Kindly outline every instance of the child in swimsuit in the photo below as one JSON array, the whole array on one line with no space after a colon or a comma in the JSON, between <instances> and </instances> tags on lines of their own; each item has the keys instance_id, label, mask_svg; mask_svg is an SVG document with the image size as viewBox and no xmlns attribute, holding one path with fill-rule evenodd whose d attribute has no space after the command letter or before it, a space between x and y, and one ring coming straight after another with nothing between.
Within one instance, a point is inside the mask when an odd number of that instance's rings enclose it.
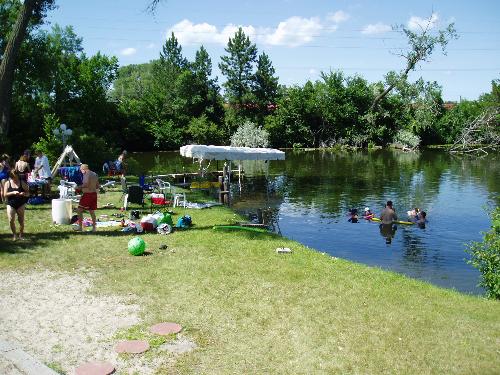
<instances>
[{"instance_id":1,"label":"child in swimsuit","mask_svg":"<svg viewBox=\"0 0 500 375\"><path fill-rule=\"evenodd\" d=\"M374 216L374 215L371 211L369 207L365 207L363 215L363 219L364 218L368 220L372 219Z\"/></svg>"}]
</instances>

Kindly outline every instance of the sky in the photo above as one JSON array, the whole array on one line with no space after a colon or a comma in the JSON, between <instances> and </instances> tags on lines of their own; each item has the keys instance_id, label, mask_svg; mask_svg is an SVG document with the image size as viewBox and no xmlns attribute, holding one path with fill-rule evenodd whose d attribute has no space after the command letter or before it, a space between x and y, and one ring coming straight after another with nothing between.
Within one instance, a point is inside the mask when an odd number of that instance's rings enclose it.
<instances>
[{"instance_id":1,"label":"sky","mask_svg":"<svg viewBox=\"0 0 500 375\"><path fill-rule=\"evenodd\" d=\"M265 52L270 58L281 83L290 86L320 79L321 72L341 70L348 76L359 75L371 82L382 80L387 71L404 69L405 60L397 55L408 46L403 35L392 28L397 24L413 30L418 30L424 25L429 25L433 31L444 28L453 21L459 38L449 42L446 56L438 48L428 61L421 63L409 78L415 80L421 77L429 81L435 81L443 87L443 100L477 99L482 93L490 92L492 79L500 79L500 0L433 0L406 1L402 0L359 1L281 0L204 1L198 0L164 0L153 15L145 10L149 0L56 0L58 8L50 12L47 18L51 25L72 26L77 35L83 38L84 51L88 57L98 52L117 57L121 66L148 62L158 58L162 46L173 31L182 47L184 56L191 60L201 45L206 48L213 62L213 73L222 84L224 79L217 67L229 39L240 25L256 46L259 53Z\"/></svg>"}]
</instances>

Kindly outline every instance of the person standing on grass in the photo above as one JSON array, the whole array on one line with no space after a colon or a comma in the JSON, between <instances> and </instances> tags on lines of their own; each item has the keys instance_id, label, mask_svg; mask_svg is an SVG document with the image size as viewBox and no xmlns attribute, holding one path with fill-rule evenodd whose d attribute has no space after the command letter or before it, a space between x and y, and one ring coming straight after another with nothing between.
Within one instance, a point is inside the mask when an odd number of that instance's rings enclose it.
<instances>
[{"instance_id":1,"label":"person standing on grass","mask_svg":"<svg viewBox=\"0 0 500 375\"><path fill-rule=\"evenodd\" d=\"M10 223L10 227L13 234L13 240L16 241L17 239L24 240L24 229L25 207L29 194L29 188L26 182L20 179L18 175L15 171L10 171L8 180L4 185L4 194L7 204L7 215ZM17 214L19 225L19 233L17 237L15 220Z\"/></svg>"},{"instance_id":2,"label":"person standing on grass","mask_svg":"<svg viewBox=\"0 0 500 375\"><path fill-rule=\"evenodd\" d=\"M127 160L126 162L127 156L128 154L126 150L123 150L123 151L119 156L117 159L116 164L117 173L118 172L120 173L122 178L124 178L126 174L127 166Z\"/></svg>"},{"instance_id":3,"label":"person standing on grass","mask_svg":"<svg viewBox=\"0 0 500 375\"><path fill-rule=\"evenodd\" d=\"M83 217L83 212L84 210L88 211L92 219L92 231L95 232L96 230L96 220L95 211L97 208L97 193L99 186L98 177L96 173L90 170L88 164L82 164L80 168L83 175L83 183L79 187L82 191L82 197L81 197L77 211L78 213L78 227L74 230L82 231Z\"/></svg>"},{"instance_id":4,"label":"person standing on grass","mask_svg":"<svg viewBox=\"0 0 500 375\"><path fill-rule=\"evenodd\" d=\"M23 156L22 154L17 162L16 162L14 170L22 181L27 182L27 177L31 170L29 163L29 157L27 154L23 154Z\"/></svg>"},{"instance_id":5,"label":"person standing on grass","mask_svg":"<svg viewBox=\"0 0 500 375\"><path fill-rule=\"evenodd\" d=\"M46 197L50 196L52 176L48 159L46 155L44 155L42 151L37 149L35 153L36 155L35 163L33 171L33 177L36 178L38 174L39 179L45 180L45 184L43 186L43 192Z\"/></svg>"}]
</instances>

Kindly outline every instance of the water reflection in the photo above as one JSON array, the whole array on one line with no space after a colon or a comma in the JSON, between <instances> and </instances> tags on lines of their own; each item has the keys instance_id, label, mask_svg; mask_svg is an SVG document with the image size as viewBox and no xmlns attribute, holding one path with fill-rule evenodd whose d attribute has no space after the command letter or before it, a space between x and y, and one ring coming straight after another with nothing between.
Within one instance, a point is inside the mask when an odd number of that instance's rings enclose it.
<instances>
[{"instance_id":1,"label":"water reflection","mask_svg":"<svg viewBox=\"0 0 500 375\"><path fill-rule=\"evenodd\" d=\"M270 216L284 235L317 249L344 258L401 272L443 286L474 293L482 293L476 286L480 274L466 263L465 243L481 240L481 231L488 230L490 222L486 212L500 202L500 164L498 155L491 155L486 159L461 158L437 151L406 153L387 151L363 152L295 151L289 150L284 161L274 161L266 165L261 162L246 163L242 191L233 191L234 208L251 218L257 214L257 210L272 210ZM388 199L394 201L401 219L406 220L406 211L418 206L428 213L429 221L425 227L398 225L397 230L393 228L380 228L378 224L360 218L356 225L349 223L346 214L351 209L369 207L378 217ZM161 153L155 162L152 155L142 154L144 167L166 168L162 172L195 171L198 166L175 154Z\"/></svg>"},{"instance_id":2,"label":"water reflection","mask_svg":"<svg viewBox=\"0 0 500 375\"><path fill-rule=\"evenodd\" d=\"M380 224L379 227L381 236L384 237L385 241L386 244L390 244L392 243L392 239L395 235L396 234L397 226L392 224Z\"/></svg>"}]
</instances>

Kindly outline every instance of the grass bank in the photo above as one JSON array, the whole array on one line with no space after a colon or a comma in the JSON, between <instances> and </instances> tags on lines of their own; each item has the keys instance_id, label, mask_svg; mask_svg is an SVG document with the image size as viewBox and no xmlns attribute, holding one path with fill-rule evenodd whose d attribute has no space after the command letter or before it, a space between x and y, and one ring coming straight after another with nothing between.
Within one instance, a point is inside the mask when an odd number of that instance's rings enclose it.
<instances>
[{"instance_id":1,"label":"grass bank","mask_svg":"<svg viewBox=\"0 0 500 375\"><path fill-rule=\"evenodd\" d=\"M75 273L91 269L98 275L93 293L126 295L141 306L141 324L122 335L132 338L145 337L144 327L162 321L179 322L184 328L184 332L198 347L159 369L157 373L204 374L290 374L373 373L441 374L445 373L484 374L500 373L500 303L440 288L393 273L328 256L273 234L212 231L213 224L225 224L235 219L234 212L222 207L185 211L193 218L194 228L165 236L149 234L142 235L152 255L133 257L127 253L127 243L132 235L124 235L116 229L99 229L97 234L75 233L68 227L50 225L50 205L30 206L27 212L27 242L12 242L3 204L0 216L0 270L30 271L37 269ZM100 195L100 204L112 202L118 205L119 193ZM277 254L274 249L285 246L293 249L293 254ZM117 210L102 210L98 214L111 214ZM161 244L168 244L167 250L158 250ZM176 214L184 214L184 209L176 208Z\"/></svg>"}]
</instances>

